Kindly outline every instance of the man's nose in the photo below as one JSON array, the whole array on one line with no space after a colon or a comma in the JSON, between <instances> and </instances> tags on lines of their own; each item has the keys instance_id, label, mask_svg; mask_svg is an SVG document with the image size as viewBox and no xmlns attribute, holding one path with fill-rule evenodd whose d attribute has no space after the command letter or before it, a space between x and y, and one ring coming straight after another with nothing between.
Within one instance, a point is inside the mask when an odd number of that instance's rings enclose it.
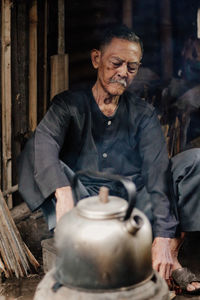
<instances>
[{"instance_id":1,"label":"man's nose","mask_svg":"<svg viewBox=\"0 0 200 300\"><path fill-rule=\"evenodd\" d=\"M119 67L118 72L119 70L119 75L122 77L127 77L128 75L128 69L126 64L124 63Z\"/></svg>"}]
</instances>

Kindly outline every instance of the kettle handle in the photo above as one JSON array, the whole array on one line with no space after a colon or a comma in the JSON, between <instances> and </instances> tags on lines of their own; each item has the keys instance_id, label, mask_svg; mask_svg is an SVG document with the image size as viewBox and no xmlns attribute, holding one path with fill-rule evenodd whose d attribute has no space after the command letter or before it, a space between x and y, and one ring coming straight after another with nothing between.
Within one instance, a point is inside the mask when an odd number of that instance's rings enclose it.
<instances>
[{"instance_id":1,"label":"kettle handle","mask_svg":"<svg viewBox=\"0 0 200 300\"><path fill-rule=\"evenodd\" d=\"M102 172L96 172L88 170L84 170L86 171L78 171L74 176L72 179L71 186L74 194L75 200L77 203L80 198L79 191L77 185L78 177L81 175L96 176L94 177L101 178L110 179L110 180L118 182L122 184L127 192L128 196L128 203L129 203L124 219L124 221L128 219L129 219L130 216L135 205L136 197L136 189L135 185L131 180L121 176L117 175L109 174Z\"/></svg>"}]
</instances>

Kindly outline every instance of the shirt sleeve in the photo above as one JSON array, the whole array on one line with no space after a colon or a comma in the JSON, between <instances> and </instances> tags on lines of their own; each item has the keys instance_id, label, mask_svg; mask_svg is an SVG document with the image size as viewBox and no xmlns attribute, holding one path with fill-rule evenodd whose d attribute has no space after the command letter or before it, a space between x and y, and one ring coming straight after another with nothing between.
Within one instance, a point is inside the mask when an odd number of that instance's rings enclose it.
<instances>
[{"instance_id":1,"label":"shirt sleeve","mask_svg":"<svg viewBox=\"0 0 200 300\"><path fill-rule=\"evenodd\" d=\"M34 146L34 178L37 185L44 199L53 193L57 188L69 185L69 181L63 171L61 165L59 158L59 154L65 139L66 133L70 120L70 113L68 107L66 103L62 98L63 97L59 95L54 98L53 102L48 111L43 119L39 124L35 131Z\"/></svg>"},{"instance_id":2,"label":"shirt sleeve","mask_svg":"<svg viewBox=\"0 0 200 300\"><path fill-rule=\"evenodd\" d=\"M170 201L169 196L168 176L170 176L169 169L169 161L166 146L165 140L160 124L154 109L152 112L145 116L141 121L139 132L139 150L142 160L142 174L148 193L150 193L152 204L152 210L154 219L153 226L153 232L155 237L166 237L173 238L175 235L178 222L173 212Z\"/></svg>"}]
</instances>

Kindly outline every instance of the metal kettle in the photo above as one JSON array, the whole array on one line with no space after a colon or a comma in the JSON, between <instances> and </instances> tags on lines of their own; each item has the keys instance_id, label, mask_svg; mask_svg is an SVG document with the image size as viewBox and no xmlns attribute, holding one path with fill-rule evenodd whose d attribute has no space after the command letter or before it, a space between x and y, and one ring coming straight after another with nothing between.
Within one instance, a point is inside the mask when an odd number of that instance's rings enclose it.
<instances>
[{"instance_id":1,"label":"metal kettle","mask_svg":"<svg viewBox=\"0 0 200 300\"><path fill-rule=\"evenodd\" d=\"M150 279L153 274L151 258L152 233L151 226L146 216L140 211L134 207L135 197L135 186L130 180L122 178L118 176L106 175L106 178L113 179L121 183L126 189L129 201L115 196L109 196L108 192L106 188L101 188L99 195L86 198L78 202L77 206L63 216L56 227L55 238L55 243L57 250L57 254L55 278L61 284L72 288L99 291L105 291L124 288L124 289L139 285ZM75 191L76 189L77 176L73 183Z\"/></svg>"}]
</instances>

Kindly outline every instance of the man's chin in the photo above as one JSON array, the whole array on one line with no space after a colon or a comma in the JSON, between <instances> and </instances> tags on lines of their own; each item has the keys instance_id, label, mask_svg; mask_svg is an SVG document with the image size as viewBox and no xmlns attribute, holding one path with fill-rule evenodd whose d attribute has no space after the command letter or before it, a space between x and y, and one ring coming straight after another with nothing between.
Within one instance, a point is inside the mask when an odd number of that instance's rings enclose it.
<instances>
[{"instance_id":1,"label":"man's chin","mask_svg":"<svg viewBox=\"0 0 200 300\"><path fill-rule=\"evenodd\" d=\"M114 96L119 96L123 94L126 89L125 87L121 87L119 88L115 88L109 89L109 93Z\"/></svg>"}]
</instances>

